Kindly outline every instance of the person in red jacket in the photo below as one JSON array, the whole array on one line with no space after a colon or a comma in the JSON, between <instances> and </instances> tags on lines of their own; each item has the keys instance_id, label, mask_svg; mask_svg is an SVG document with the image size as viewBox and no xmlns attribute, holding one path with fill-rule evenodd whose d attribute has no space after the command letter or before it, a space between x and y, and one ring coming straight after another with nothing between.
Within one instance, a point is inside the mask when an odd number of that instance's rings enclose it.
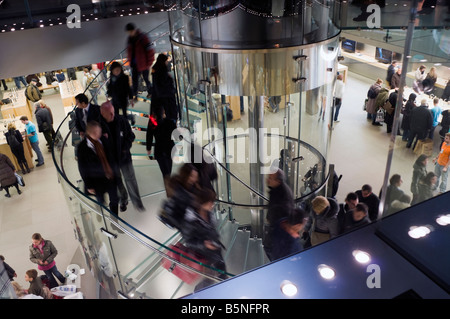
<instances>
[{"instance_id":1,"label":"person in red jacket","mask_svg":"<svg viewBox=\"0 0 450 319\"><path fill-rule=\"evenodd\" d=\"M127 52L132 72L133 93L135 98L137 94L140 75L142 75L145 82L148 94L147 98L151 96L152 89L152 85L149 80L149 71L154 61L154 50L151 42L148 36L140 31L133 23L128 23L125 28L125 29L129 35L127 45Z\"/></svg>"}]
</instances>

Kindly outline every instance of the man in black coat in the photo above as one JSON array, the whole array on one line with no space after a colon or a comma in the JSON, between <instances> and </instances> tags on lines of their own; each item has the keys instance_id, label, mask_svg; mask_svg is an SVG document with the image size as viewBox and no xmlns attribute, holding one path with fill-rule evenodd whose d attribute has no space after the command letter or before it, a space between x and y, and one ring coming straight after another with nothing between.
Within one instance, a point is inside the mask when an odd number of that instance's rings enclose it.
<instances>
[{"instance_id":1,"label":"man in black coat","mask_svg":"<svg viewBox=\"0 0 450 319\"><path fill-rule=\"evenodd\" d=\"M85 185L86 192L95 196L99 203L104 204L104 194L108 193L110 202L109 205L111 212L118 216L118 207L119 201L117 193L117 182L118 170L114 157L107 140L102 134L102 130L100 124L94 121L89 121L86 126L85 137L80 143L78 147L78 168Z\"/></svg>"},{"instance_id":2,"label":"man in black coat","mask_svg":"<svg viewBox=\"0 0 450 319\"><path fill-rule=\"evenodd\" d=\"M410 127L410 135L406 147L410 148L414 141L417 136L417 139L414 143L413 149L414 149L418 140L426 139L428 133L432 126L432 116L427 104L427 99L423 99L419 107L414 108L411 112Z\"/></svg>"},{"instance_id":3,"label":"man in black coat","mask_svg":"<svg viewBox=\"0 0 450 319\"><path fill-rule=\"evenodd\" d=\"M39 132L42 132L47 142L49 152L50 150L51 152L51 147L53 139L52 128L52 117L49 110L46 108L42 108L39 103L40 102L36 102L35 105L36 110L35 111L35 115L38 128Z\"/></svg>"},{"instance_id":4,"label":"man in black coat","mask_svg":"<svg viewBox=\"0 0 450 319\"><path fill-rule=\"evenodd\" d=\"M76 115L75 126L79 133L81 138L83 138L86 130L86 124L91 121L100 122L100 109L99 105L89 103L88 97L85 94L81 93L74 97L76 102L77 107L75 110L75 117Z\"/></svg>"},{"instance_id":5,"label":"man in black coat","mask_svg":"<svg viewBox=\"0 0 450 319\"><path fill-rule=\"evenodd\" d=\"M266 254L271 261L273 259L272 252L272 244L274 228L278 221L284 218L288 218L292 213L294 209L294 204L293 195L291 190L285 181L285 174L281 169L277 169L274 173L268 175L266 182L269 189L269 200L267 216L266 215L267 222L263 244Z\"/></svg>"},{"instance_id":6,"label":"man in black coat","mask_svg":"<svg viewBox=\"0 0 450 319\"><path fill-rule=\"evenodd\" d=\"M369 219L372 221L376 221L378 217L379 203L380 202L379 197L372 192L372 188L370 185L366 184L362 186L361 190L357 190L355 193L357 194L359 203L363 203L367 205L368 207L368 211Z\"/></svg>"},{"instance_id":7,"label":"man in black coat","mask_svg":"<svg viewBox=\"0 0 450 319\"><path fill-rule=\"evenodd\" d=\"M126 190L120 175L117 178L121 204L121 211L126 210L126 206L128 202L128 193L136 210L141 211L145 210L141 199L139 190L132 161L132 158L130 150L132 146L135 136L128 121L125 117L115 113L115 108L110 101L101 104L101 123L103 135L109 143L115 160L124 178L126 186Z\"/></svg>"},{"instance_id":8,"label":"man in black coat","mask_svg":"<svg viewBox=\"0 0 450 319\"><path fill-rule=\"evenodd\" d=\"M119 115L119 110L122 110L122 115L127 116L127 109L129 101L133 101L133 92L129 82L129 76L124 73L122 66L119 62L113 62L110 68L111 76L107 88L107 96L111 97L113 106L115 110L115 114Z\"/></svg>"}]
</instances>

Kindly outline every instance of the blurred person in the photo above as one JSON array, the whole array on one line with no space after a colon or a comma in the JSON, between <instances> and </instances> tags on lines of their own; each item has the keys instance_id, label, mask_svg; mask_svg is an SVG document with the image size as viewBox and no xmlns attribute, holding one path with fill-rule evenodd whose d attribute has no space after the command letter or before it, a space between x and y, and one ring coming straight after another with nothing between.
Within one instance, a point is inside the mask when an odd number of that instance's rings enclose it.
<instances>
[{"instance_id":1,"label":"blurred person","mask_svg":"<svg viewBox=\"0 0 450 319\"><path fill-rule=\"evenodd\" d=\"M163 179L167 194L167 183L172 171L173 160L172 159L172 150L175 145L174 141L172 139L172 133L176 128L176 124L165 116L164 110L161 111L162 116L158 119L153 112L149 118L146 136L146 147L148 156L151 160L156 159L158 163ZM154 151L152 156L151 153L154 144ZM153 144L153 138L155 139L155 143Z\"/></svg>"},{"instance_id":2,"label":"blurred person","mask_svg":"<svg viewBox=\"0 0 450 319\"><path fill-rule=\"evenodd\" d=\"M100 122L100 118L101 114L99 105L90 103L88 98L85 94L81 93L75 96L75 100L77 108L75 110L75 126L79 133L81 138L83 139L85 134L86 126L89 121L93 121Z\"/></svg>"},{"instance_id":3,"label":"blurred person","mask_svg":"<svg viewBox=\"0 0 450 319\"><path fill-rule=\"evenodd\" d=\"M24 76L17 76L19 77L14 77L13 79L18 90L22 89L21 88L21 84L23 84L25 88L29 85L28 84Z\"/></svg>"},{"instance_id":4,"label":"blurred person","mask_svg":"<svg viewBox=\"0 0 450 319\"><path fill-rule=\"evenodd\" d=\"M384 88L384 87L380 89L377 96L375 100L375 107L376 111L383 109L386 107L386 103L389 99L389 94L390 96L389 90L388 88ZM375 120L376 118L376 113L375 115ZM380 123L375 123L378 124L382 124ZM386 111L385 114L387 113Z\"/></svg>"},{"instance_id":5,"label":"blurred person","mask_svg":"<svg viewBox=\"0 0 450 319\"><path fill-rule=\"evenodd\" d=\"M44 290L44 285L41 280L38 276L38 272L34 269L31 269L26 271L25 276L25 282L29 282L30 286L29 287L26 291L28 294L32 294L43 298L47 295L46 294Z\"/></svg>"},{"instance_id":6,"label":"blurred person","mask_svg":"<svg viewBox=\"0 0 450 319\"><path fill-rule=\"evenodd\" d=\"M401 77L402 69L399 67L397 67L395 73L392 75L390 83L390 89L393 89L398 90L400 86Z\"/></svg>"},{"instance_id":7,"label":"blurred person","mask_svg":"<svg viewBox=\"0 0 450 319\"><path fill-rule=\"evenodd\" d=\"M339 122L338 118L340 109L342 105L342 101L343 95L345 89L345 85L343 81L343 75L339 74L337 77L334 96L335 109L334 120L335 122Z\"/></svg>"},{"instance_id":8,"label":"blurred person","mask_svg":"<svg viewBox=\"0 0 450 319\"><path fill-rule=\"evenodd\" d=\"M412 93L411 93L408 98L408 99L405 104L405 106L403 110L403 116L401 124L401 129L403 130L402 137L402 141L407 141L410 133L410 128L411 114L412 110L416 107L415 100L417 96L416 94Z\"/></svg>"},{"instance_id":9,"label":"blurred person","mask_svg":"<svg viewBox=\"0 0 450 319\"><path fill-rule=\"evenodd\" d=\"M388 215L395 211L394 207L392 207L392 203L396 200L398 200L402 201L403 195L405 195L404 191L400 188L403 182L401 175L397 174L393 174L390 178L389 180L389 184L386 190L385 204L385 208Z\"/></svg>"},{"instance_id":10,"label":"blurred person","mask_svg":"<svg viewBox=\"0 0 450 319\"><path fill-rule=\"evenodd\" d=\"M181 230L183 223L184 215L188 206L193 205L196 194L200 191L201 188L198 183L199 179L198 170L190 163L184 163L179 169L178 173L171 177L168 182L167 197L169 198L163 202L161 213L159 216L160 220L169 227L174 227Z\"/></svg>"},{"instance_id":11,"label":"blurred person","mask_svg":"<svg viewBox=\"0 0 450 319\"><path fill-rule=\"evenodd\" d=\"M19 187L16 175L15 174L16 170L14 165L8 156L0 152L0 188L4 189L6 193L4 196L10 198L11 196L9 190L9 188L13 186L17 189L17 193L20 195L22 193Z\"/></svg>"},{"instance_id":12,"label":"blurred person","mask_svg":"<svg viewBox=\"0 0 450 319\"><path fill-rule=\"evenodd\" d=\"M168 56L162 53L160 53L157 58L155 63L152 68L152 82L153 86L151 104L151 113L155 114L158 119L163 115L157 112L164 110L165 116L176 123L179 116L178 106L176 102L176 94L174 81L168 70Z\"/></svg>"},{"instance_id":13,"label":"blurred person","mask_svg":"<svg viewBox=\"0 0 450 319\"><path fill-rule=\"evenodd\" d=\"M30 169L28 165L27 161L25 157L23 142L24 140L22 135L19 130L16 129L15 124L12 122L8 124L8 131L4 134L6 138L7 143L10 147L11 151L16 158L19 165L22 171L22 174L30 173Z\"/></svg>"},{"instance_id":14,"label":"blurred person","mask_svg":"<svg viewBox=\"0 0 450 319\"><path fill-rule=\"evenodd\" d=\"M11 284L13 287L15 293L18 298L21 299L25 296L27 295L27 290L22 287L18 282L14 281Z\"/></svg>"},{"instance_id":15,"label":"blurred person","mask_svg":"<svg viewBox=\"0 0 450 319\"><path fill-rule=\"evenodd\" d=\"M267 175L266 182L269 189L269 201L266 219L265 234L263 242L265 252L269 259L272 259L272 255L273 249L272 244L272 240L274 228L281 219L289 217L292 213L295 206L294 205L293 195L291 190L285 180L285 174L281 169L277 168L275 172Z\"/></svg>"},{"instance_id":16,"label":"blurred person","mask_svg":"<svg viewBox=\"0 0 450 319\"><path fill-rule=\"evenodd\" d=\"M431 113L428 109L427 100L423 99L420 106L415 108L411 111L410 128L410 133L406 147L406 148L410 148L414 149L416 145L418 140L422 140L426 138L432 125L432 118Z\"/></svg>"},{"instance_id":17,"label":"blurred person","mask_svg":"<svg viewBox=\"0 0 450 319\"><path fill-rule=\"evenodd\" d=\"M42 132L47 142L48 151L50 152L51 150L52 145L53 141L53 132L54 132L52 124L53 121L51 113L48 109L49 108L41 107L41 105L39 101L34 104L35 108L35 116L39 132Z\"/></svg>"},{"instance_id":18,"label":"blurred person","mask_svg":"<svg viewBox=\"0 0 450 319\"><path fill-rule=\"evenodd\" d=\"M381 90L383 81L381 79L377 79L377 80L369 89L367 96L368 100L366 108L367 116L367 118L372 120L372 124L375 125L380 126L383 124L375 122L376 118L377 110L378 110L376 106L376 99L380 90Z\"/></svg>"},{"instance_id":19,"label":"blurred person","mask_svg":"<svg viewBox=\"0 0 450 319\"><path fill-rule=\"evenodd\" d=\"M89 121L86 127L85 137L80 143L78 147L78 168L85 185L85 189L88 194L93 194L101 205L105 203L104 195L108 192L109 198L109 207L112 213L117 217L119 213L119 203L117 177L119 173L110 145L106 139L102 134L102 129L100 123L93 121Z\"/></svg>"},{"instance_id":20,"label":"blurred person","mask_svg":"<svg viewBox=\"0 0 450 319\"><path fill-rule=\"evenodd\" d=\"M386 123L387 133L391 133L395 114L395 110L396 108L398 95L397 91L394 91L389 94L388 101L386 101L390 103L385 103L384 108L386 111L384 121ZM397 135L400 135L400 130L398 127Z\"/></svg>"},{"instance_id":21,"label":"blurred person","mask_svg":"<svg viewBox=\"0 0 450 319\"><path fill-rule=\"evenodd\" d=\"M396 72L396 70L398 66L398 61L394 60L393 59L387 70L387 74L386 78L387 84L390 88L392 86L391 84L392 78Z\"/></svg>"},{"instance_id":22,"label":"blurred person","mask_svg":"<svg viewBox=\"0 0 450 319\"><path fill-rule=\"evenodd\" d=\"M436 184L438 179L437 175L433 172L428 172L418 183L418 194L416 202L419 203L426 200L431 198L434 196L434 192L437 188Z\"/></svg>"},{"instance_id":23,"label":"blurred person","mask_svg":"<svg viewBox=\"0 0 450 319\"><path fill-rule=\"evenodd\" d=\"M369 218L371 221L376 221L378 218L379 203L380 201L378 196L372 192L372 187L368 184L364 184L361 188L361 190L357 190L355 193L357 194L359 203L363 203L367 205L368 206L368 210Z\"/></svg>"},{"instance_id":24,"label":"blurred person","mask_svg":"<svg viewBox=\"0 0 450 319\"><path fill-rule=\"evenodd\" d=\"M115 113L115 109L112 103L109 101L101 104L101 122L103 135L110 142L110 146L114 155L114 159L118 166L125 182L126 190L123 184L122 178L119 173L116 179L119 187L119 192L121 195L121 211L123 211L128 201L128 193L136 210L143 212L145 210L141 198L138 184L136 179L135 172L132 161L131 149L135 136L128 121L125 117Z\"/></svg>"},{"instance_id":25,"label":"blurred person","mask_svg":"<svg viewBox=\"0 0 450 319\"><path fill-rule=\"evenodd\" d=\"M14 281L14 278L17 277L17 273L15 271L10 265L5 262L5 257L2 255L0 255L0 262L4 264L3 265L5 269L9 279L11 280L9 281Z\"/></svg>"},{"instance_id":26,"label":"blurred person","mask_svg":"<svg viewBox=\"0 0 450 319\"><path fill-rule=\"evenodd\" d=\"M214 165L210 156L206 154L202 147L196 143L191 143L190 161L198 171L198 176L199 174L198 181L199 187L204 188L208 188L215 192L213 182L218 178L217 171ZM201 153L201 160L197 160L196 155L197 151L200 156Z\"/></svg>"},{"instance_id":27,"label":"blurred person","mask_svg":"<svg viewBox=\"0 0 450 319\"><path fill-rule=\"evenodd\" d=\"M339 204L339 211L337 215L340 227L340 231L341 233L344 229L344 224L346 216L351 213L359 202L358 196L355 192L352 192L348 193L344 201L344 203Z\"/></svg>"},{"instance_id":28,"label":"blurred person","mask_svg":"<svg viewBox=\"0 0 450 319\"><path fill-rule=\"evenodd\" d=\"M49 283L50 289L58 286L56 278L60 281L61 285L65 285L66 278L59 271L56 266L55 257L57 256L58 252L52 241L43 238L40 233L34 233L32 236L32 243L29 247L29 257L30 261L38 265L38 269L44 272L48 279Z\"/></svg>"},{"instance_id":29,"label":"blurred person","mask_svg":"<svg viewBox=\"0 0 450 319\"><path fill-rule=\"evenodd\" d=\"M37 160L36 161L38 162L36 166L37 167L44 165L44 159L41 151L39 145L39 139L37 133L35 124L30 121L29 120L27 116L24 115L20 117L20 121L25 125L26 131L26 136L29 140L32 148L35 152L37 156Z\"/></svg>"},{"instance_id":30,"label":"blurred person","mask_svg":"<svg viewBox=\"0 0 450 319\"><path fill-rule=\"evenodd\" d=\"M272 235L272 252L270 261L273 261L301 251L303 247L300 241L300 235L308 219L308 214L303 208L295 208L289 216L282 218L274 225L274 229Z\"/></svg>"},{"instance_id":31,"label":"blurred person","mask_svg":"<svg viewBox=\"0 0 450 319\"><path fill-rule=\"evenodd\" d=\"M112 99L112 103L115 110L115 114L119 115L119 110L122 110L122 115L127 117L127 110L129 103L129 101L133 101L133 92L129 82L129 76L124 73L122 66L119 62L116 61L111 64L110 69L111 74L109 81L107 85L107 95Z\"/></svg>"},{"instance_id":32,"label":"blurred person","mask_svg":"<svg viewBox=\"0 0 450 319\"><path fill-rule=\"evenodd\" d=\"M419 193L419 186L418 188L419 181L423 179L427 174L427 168L426 168L428 161L429 156L425 155L426 154L421 154L416 160L414 164L413 165L413 169L412 180L410 190L413 195L411 203L411 205L418 203Z\"/></svg>"},{"instance_id":33,"label":"blurred person","mask_svg":"<svg viewBox=\"0 0 450 319\"><path fill-rule=\"evenodd\" d=\"M410 196L406 194L402 194L399 198L392 201L389 208L387 212L387 216L388 215L395 213L399 211L407 208L410 207L411 198Z\"/></svg>"},{"instance_id":34,"label":"blurred person","mask_svg":"<svg viewBox=\"0 0 450 319\"><path fill-rule=\"evenodd\" d=\"M439 186L439 192L440 194L445 192L447 187L448 169L450 162L450 132L445 134L444 142L441 147L440 153L433 160L435 167L434 171L437 176L436 186L440 185ZM441 181L439 185L439 180Z\"/></svg>"},{"instance_id":35,"label":"blurred person","mask_svg":"<svg viewBox=\"0 0 450 319\"><path fill-rule=\"evenodd\" d=\"M425 80L427 74L425 73L426 67L427 66L421 65L415 72L415 78L413 84L413 90L418 94L422 94L423 92L423 83L422 85L423 80Z\"/></svg>"},{"instance_id":36,"label":"blurred person","mask_svg":"<svg viewBox=\"0 0 450 319\"><path fill-rule=\"evenodd\" d=\"M89 70L86 67L84 70L84 74L83 78L84 88L88 90L91 96L90 102L91 100L93 104L98 104L97 93L98 88L99 89L100 85L98 77L98 75L93 69Z\"/></svg>"},{"instance_id":37,"label":"blurred person","mask_svg":"<svg viewBox=\"0 0 450 319\"><path fill-rule=\"evenodd\" d=\"M1 83L2 81L4 91L7 91L8 89L8 87L4 78L3 80L2 78Z\"/></svg>"},{"instance_id":38,"label":"blurred person","mask_svg":"<svg viewBox=\"0 0 450 319\"><path fill-rule=\"evenodd\" d=\"M155 52L152 45L151 41L147 35L143 33L132 23L128 23L125 28L125 30L128 34L127 47L127 53L132 71L132 84L134 98L136 99L138 92L139 77L142 76L145 82L148 94L147 97L150 97L152 93L152 85L149 80L149 71L151 66L153 65Z\"/></svg>"},{"instance_id":39,"label":"blurred person","mask_svg":"<svg viewBox=\"0 0 450 319\"><path fill-rule=\"evenodd\" d=\"M208 189L204 189L197 193L193 205L187 208L184 217L184 222L181 231L186 247L187 247L206 259L205 264L222 271L226 273L226 268L222 253L223 245L220 240L220 236L216 227L216 219L213 212L216 196L214 192ZM195 291L208 285L214 283L210 280L206 279L195 286ZM205 268L205 272L210 273L211 275L226 279L226 274L222 273L218 274L209 268Z\"/></svg>"},{"instance_id":40,"label":"blurred person","mask_svg":"<svg viewBox=\"0 0 450 319\"><path fill-rule=\"evenodd\" d=\"M30 83L26 86L25 95L25 96L28 100L32 102L36 102L40 100L42 98L42 94L38 88L37 83L38 85L38 81L36 78L32 78Z\"/></svg>"},{"instance_id":41,"label":"blurred person","mask_svg":"<svg viewBox=\"0 0 450 319\"><path fill-rule=\"evenodd\" d=\"M440 148L444 142L445 136L446 133L450 132L450 109L442 112L442 116L441 123L440 122L441 129L439 132L440 137L442 142L441 143Z\"/></svg>"},{"instance_id":42,"label":"blurred person","mask_svg":"<svg viewBox=\"0 0 450 319\"><path fill-rule=\"evenodd\" d=\"M345 218L342 232L345 233L365 225L370 224L370 220L368 216L368 208L366 204L362 203L358 203L353 210L349 213L345 215Z\"/></svg>"},{"instance_id":43,"label":"blurred person","mask_svg":"<svg viewBox=\"0 0 450 319\"><path fill-rule=\"evenodd\" d=\"M329 197L317 196L311 202L311 210L309 218L304 230L309 233L311 245L314 246L324 242L339 235L340 231L339 222L337 218L339 207L335 199Z\"/></svg>"},{"instance_id":44,"label":"blurred person","mask_svg":"<svg viewBox=\"0 0 450 319\"><path fill-rule=\"evenodd\" d=\"M438 99L437 97L433 99L433 108L429 111L431 111L432 119L432 126L429 133L428 138L432 139L433 141L434 133L434 132L436 128L439 124L439 120L442 112L442 108L439 105L439 97Z\"/></svg>"},{"instance_id":45,"label":"blurred person","mask_svg":"<svg viewBox=\"0 0 450 319\"><path fill-rule=\"evenodd\" d=\"M425 94L430 94L433 92L434 86L437 80L437 76L436 69L435 67L431 67L426 77L423 81L422 83L423 87L423 90Z\"/></svg>"}]
</instances>

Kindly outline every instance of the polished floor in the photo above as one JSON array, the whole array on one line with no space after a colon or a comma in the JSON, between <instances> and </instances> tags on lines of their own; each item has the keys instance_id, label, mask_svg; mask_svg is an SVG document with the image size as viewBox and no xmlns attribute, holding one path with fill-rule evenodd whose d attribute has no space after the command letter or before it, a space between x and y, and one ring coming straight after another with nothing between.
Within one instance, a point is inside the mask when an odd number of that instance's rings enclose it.
<instances>
[{"instance_id":1,"label":"polished floor","mask_svg":"<svg viewBox=\"0 0 450 319\"><path fill-rule=\"evenodd\" d=\"M36 266L30 262L28 248L31 242L31 235L36 232L41 233L43 237L52 240L59 252L55 260L60 271L64 271L69 264L78 263L83 269L85 267L69 216L67 206L50 153L45 150L45 140L40 132L39 137L45 160L45 165L34 169L30 174L24 175L26 186L22 188L23 192L20 196L13 189L11 199L0 195L0 254L6 258L6 262L15 269L18 276L17 280L22 286L27 287L24 277L25 271ZM335 164L336 173L343 175L337 196L339 202L343 201L347 193L359 189L365 183L371 184L376 194L381 189L385 172L390 137L386 132L386 126L378 127L373 126L366 119L366 113L361 109L368 87L373 83L373 79L369 79L350 72L348 78L339 119L341 121L334 123L329 154L329 163ZM410 150L405 149L403 141L397 139L394 145L393 167L389 175L400 173L404 181L402 188L408 193L413 163L417 155ZM60 96L57 91L46 91L44 98L52 109L56 123L60 123L65 116ZM97 298L91 275L88 273L82 276L81 290L87 298ZM134 212L130 212L129 221L137 221L141 224L145 224L146 214L133 216ZM155 204L146 208L151 211L156 209ZM437 147L435 142L435 153Z\"/></svg>"}]
</instances>

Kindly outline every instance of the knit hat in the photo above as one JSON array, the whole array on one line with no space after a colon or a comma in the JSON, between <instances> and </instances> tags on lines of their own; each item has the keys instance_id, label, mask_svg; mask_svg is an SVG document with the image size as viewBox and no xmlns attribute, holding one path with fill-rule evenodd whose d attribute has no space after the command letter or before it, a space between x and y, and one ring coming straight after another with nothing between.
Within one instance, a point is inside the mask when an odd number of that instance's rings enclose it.
<instances>
[{"instance_id":1,"label":"knit hat","mask_svg":"<svg viewBox=\"0 0 450 319\"><path fill-rule=\"evenodd\" d=\"M312 208L315 213L318 214L322 213L326 208L330 206L330 204L328 200L323 196L318 196L312 200L311 205L312 203Z\"/></svg>"}]
</instances>

